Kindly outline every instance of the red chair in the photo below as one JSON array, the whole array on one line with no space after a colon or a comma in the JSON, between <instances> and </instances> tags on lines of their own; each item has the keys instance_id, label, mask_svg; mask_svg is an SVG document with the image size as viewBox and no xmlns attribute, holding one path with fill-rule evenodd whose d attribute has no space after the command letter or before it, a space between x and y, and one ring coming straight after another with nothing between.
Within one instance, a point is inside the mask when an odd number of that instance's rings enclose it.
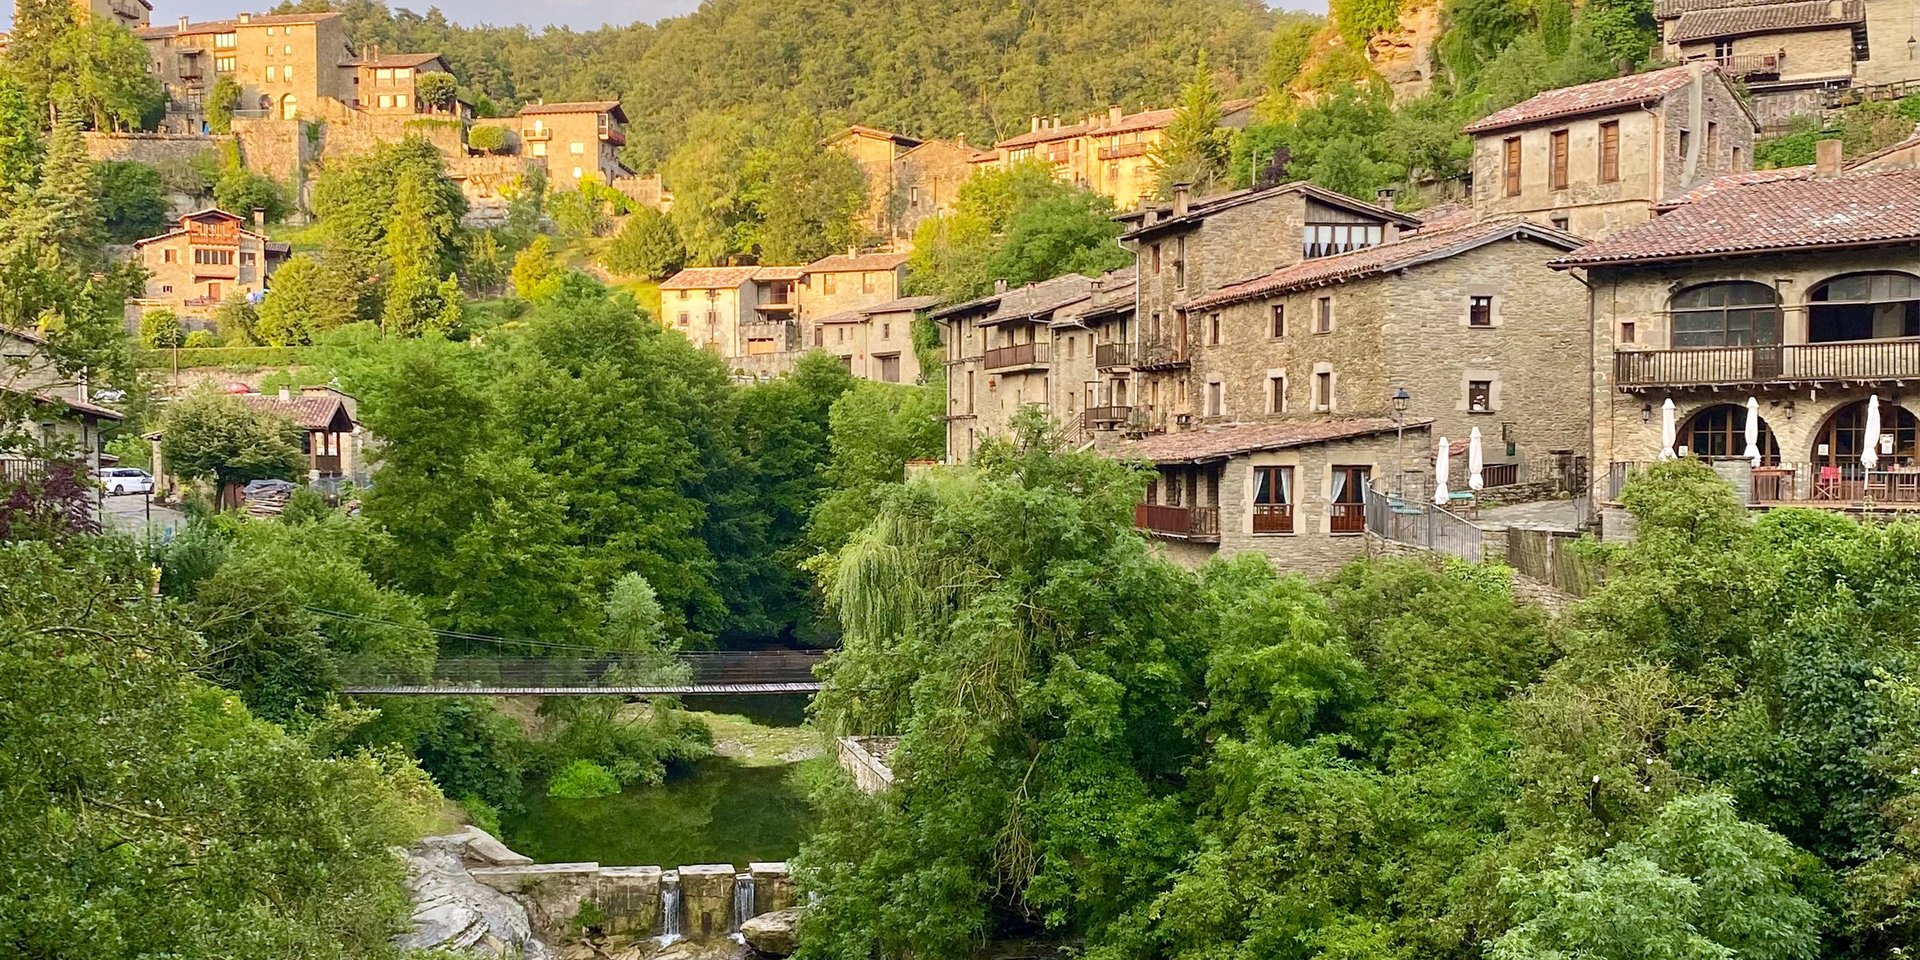
<instances>
[{"instance_id":1,"label":"red chair","mask_svg":"<svg viewBox=\"0 0 1920 960\"><path fill-rule=\"evenodd\" d=\"M1819 470L1813 494L1814 500L1840 500L1840 488L1841 472L1839 466L1822 466Z\"/></svg>"}]
</instances>

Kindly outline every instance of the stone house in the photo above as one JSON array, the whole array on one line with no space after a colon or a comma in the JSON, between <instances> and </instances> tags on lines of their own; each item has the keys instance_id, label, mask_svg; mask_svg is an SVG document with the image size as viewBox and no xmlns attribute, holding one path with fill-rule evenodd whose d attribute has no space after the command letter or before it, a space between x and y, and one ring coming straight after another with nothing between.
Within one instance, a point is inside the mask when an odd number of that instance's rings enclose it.
<instances>
[{"instance_id":1,"label":"stone house","mask_svg":"<svg viewBox=\"0 0 1920 960\"><path fill-rule=\"evenodd\" d=\"M1564 459L1586 450L1588 399L1568 386L1581 382L1591 367L1584 286L1546 263L1582 244L1573 236L1512 216L1434 226L1356 251L1302 261L1188 301L1186 309L1194 325L1188 372L1198 425L1389 417L1396 390L1408 393L1405 414L1431 425L1434 434L1462 442L1476 426L1482 433L1489 485L1516 482L1523 463ZM1403 464L1392 472L1419 476L1430 472L1424 462Z\"/></svg>"},{"instance_id":2,"label":"stone house","mask_svg":"<svg viewBox=\"0 0 1920 960\"><path fill-rule=\"evenodd\" d=\"M241 13L233 19L193 23L183 16L175 26L148 27L134 31L147 47L154 75L164 88L169 102L166 131L189 133L205 132L205 98L218 77L231 76L241 87L239 115L292 120L319 109L322 97L347 104L354 100L354 70L341 68L352 60L344 17L334 12L264 15Z\"/></svg>"},{"instance_id":3,"label":"stone house","mask_svg":"<svg viewBox=\"0 0 1920 960\"><path fill-rule=\"evenodd\" d=\"M753 282L756 266L686 268L660 284L662 323L686 336L697 345L715 350L726 357L746 353L741 331L759 318L755 308L759 287Z\"/></svg>"},{"instance_id":4,"label":"stone house","mask_svg":"<svg viewBox=\"0 0 1920 960\"><path fill-rule=\"evenodd\" d=\"M1053 336L1053 375L1058 385L1053 406L1053 415L1079 437L1100 438L1094 431L1109 431L1126 426L1131 414L1129 380L1132 321L1134 314L1136 271L1129 266L1094 279L1089 297L1058 311L1050 325Z\"/></svg>"},{"instance_id":5,"label":"stone house","mask_svg":"<svg viewBox=\"0 0 1920 960\"><path fill-rule=\"evenodd\" d=\"M1054 321L1092 297L1095 280L1076 274L1068 275L995 293L934 311L930 317L943 328L947 373L947 462L969 461L983 438L1006 433L1014 415L1027 405L1041 405L1055 420L1064 420L1064 403L1056 399L1056 383L1051 377L1055 343ZM1077 384L1063 388L1067 394L1078 394ZM1079 355L1077 332L1064 341L1074 343Z\"/></svg>"},{"instance_id":6,"label":"stone house","mask_svg":"<svg viewBox=\"0 0 1920 960\"><path fill-rule=\"evenodd\" d=\"M919 139L893 132L855 124L823 140L822 146L840 150L854 159L865 177L867 185L867 206L861 219L875 236L893 237L897 233L891 214L890 198L894 195L896 166L902 156L922 143Z\"/></svg>"},{"instance_id":7,"label":"stone house","mask_svg":"<svg viewBox=\"0 0 1920 960\"><path fill-rule=\"evenodd\" d=\"M1357 419L1232 424L1154 436L1119 447L1112 454L1152 466L1154 474L1136 511L1135 524L1153 536L1168 556L1188 566L1199 566L1217 554L1253 552L1268 556L1286 571L1325 576L1365 552L1367 489L1401 458L1425 462L1430 453L1429 425L1422 420Z\"/></svg>"},{"instance_id":8,"label":"stone house","mask_svg":"<svg viewBox=\"0 0 1920 960\"><path fill-rule=\"evenodd\" d=\"M505 126L511 131L518 154L545 164L552 190L576 189L582 180L593 176L605 185L633 175L617 156L626 142L624 127L628 120L618 100L580 102L533 103L523 106L515 117L479 121L483 124Z\"/></svg>"},{"instance_id":9,"label":"stone house","mask_svg":"<svg viewBox=\"0 0 1920 960\"><path fill-rule=\"evenodd\" d=\"M67 453L83 461L90 469L97 470L102 464L103 424L122 421L122 414L93 402L86 379L59 371L45 353L46 340L35 332L0 326L0 391L26 399L31 412L24 426L27 438L57 453ZM0 449L0 479L7 479L8 463L18 463L21 451Z\"/></svg>"},{"instance_id":10,"label":"stone house","mask_svg":"<svg viewBox=\"0 0 1920 960\"><path fill-rule=\"evenodd\" d=\"M260 230L257 214L254 229L247 229L240 215L211 208L183 215L176 226L161 234L134 242L134 255L148 273L142 296L128 303L127 317L130 331L137 333L140 318L147 312L166 308L188 323L208 324L222 301L235 295L255 299L267 289L270 275L291 253L287 244L270 240Z\"/></svg>"},{"instance_id":11,"label":"stone house","mask_svg":"<svg viewBox=\"0 0 1920 960\"><path fill-rule=\"evenodd\" d=\"M1414 218L1302 182L1190 200L1185 187L1177 187L1170 205L1142 210L1125 218L1132 228L1120 238L1136 252L1136 302L1130 353L1111 375L1129 381L1126 391L1132 402L1131 418L1147 430L1179 429L1191 424L1197 400L1190 390L1190 349L1196 329L1187 303L1227 285L1260 276L1296 262L1381 244L1420 224Z\"/></svg>"},{"instance_id":12,"label":"stone house","mask_svg":"<svg viewBox=\"0 0 1920 960\"><path fill-rule=\"evenodd\" d=\"M1659 0L1654 7L1665 60L1713 62L1732 79L1742 81L1753 96L1754 109L1764 128L1776 131L1795 115L1819 116L1833 90L1859 85L1887 85L1920 80L1920 65L1912 41L1917 28L1915 4L1907 0L1790 0L1760 4L1735 0Z\"/></svg>"},{"instance_id":13,"label":"stone house","mask_svg":"<svg viewBox=\"0 0 1920 960\"><path fill-rule=\"evenodd\" d=\"M1107 196L1121 209L1132 209L1152 196L1156 185L1152 154L1176 112L1173 108L1151 109L1129 114L1114 104L1106 111L1064 125L1059 117L1030 116L1028 131L996 142L992 151L976 156L975 166L1004 169L1036 159L1048 163L1057 178ZM1243 127L1252 117L1253 99L1236 99L1223 102L1221 125L1228 128Z\"/></svg>"},{"instance_id":14,"label":"stone house","mask_svg":"<svg viewBox=\"0 0 1920 960\"><path fill-rule=\"evenodd\" d=\"M838 357L849 372L860 378L891 383L917 383L921 375L919 360L914 348L912 326L916 316L939 302L934 296L904 297L870 307L844 311L811 321L817 340L816 348Z\"/></svg>"},{"instance_id":15,"label":"stone house","mask_svg":"<svg viewBox=\"0 0 1920 960\"><path fill-rule=\"evenodd\" d=\"M435 112L422 100L417 88L419 77L431 73L451 73L445 60L437 53L382 54L377 46L369 49L365 55L342 63L342 70L350 70L353 96L348 105L371 114L407 116ZM471 116L471 107L456 102L455 115L463 119Z\"/></svg>"},{"instance_id":16,"label":"stone house","mask_svg":"<svg viewBox=\"0 0 1920 960\"><path fill-rule=\"evenodd\" d=\"M865 308L896 300L903 296L909 255L905 253L867 253L851 250L847 253L826 256L805 266L797 290L797 315L805 333L815 319L849 310ZM808 342L820 347L816 334Z\"/></svg>"},{"instance_id":17,"label":"stone house","mask_svg":"<svg viewBox=\"0 0 1920 960\"><path fill-rule=\"evenodd\" d=\"M909 239L922 221L950 213L961 185L974 173L973 159L977 152L963 141L927 140L899 154L893 163L891 193L888 198L887 217L891 236L895 241Z\"/></svg>"},{"instance_id":18,"label":"stone house","mask_svg":"<svg viewBox=\"0 0 1920 960\"><path fill-rule=\"evenodd\" d=\"M152 6L148 0L74 0L75 9L89 16L106 18L130 30L137 30L149 26Z\"/></svg>"},{"instance_id":19,"label":"stone house","mask_svg":"<svg viewBox=\"0 0 1920 960\"><path fill-rule=\"evenodd\" d=\"M1593 462L1610 465L1611 496L1634 465L1662 458L1662 410L1668 400L1675 406L1676 453L1727 465L1756 502L1798 502L1845 507L1867 500L1920 502L1920 475L1907 470L1919 458L1920 400L1907 391L1920 374L1920 170L1841 171L1836 141L1812 176L1754 181L1735 177L1641 226L1592 243L1555 260L1553 266L1581 274L1589 287L1596 346L1592 376ZM1883 425L1874 472L1863 463L1868 402L1877 396ZM1760 470L1746 462L1745 423L1748 398L1758 403Z\"/></svg>"},{"instance_id":20,"label":"stone house","mask_svg":"<svg viewBox=\"0 0 1920 960\"><path fill-rule=\"evenodd\" d=\"M1484 216L1518 214L1581 237L1600 237L1647 221L1655 205L1717 176L1750 170L1757 121L1717 67L1709 63L1696 63L1544 92L1464 127L1473 140L1471 165L1472 205Z\"/></svg>"}]
</instances>

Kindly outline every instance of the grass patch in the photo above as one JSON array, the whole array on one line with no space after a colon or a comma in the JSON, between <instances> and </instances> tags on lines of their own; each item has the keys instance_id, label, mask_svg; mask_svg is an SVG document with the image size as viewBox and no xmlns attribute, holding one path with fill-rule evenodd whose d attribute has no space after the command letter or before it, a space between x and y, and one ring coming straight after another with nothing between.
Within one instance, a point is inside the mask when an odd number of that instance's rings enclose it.
<instances>
[{"instance_id":1,"label":"grass patch","mask_svg":"<svg viewBox=\"0 0 1920 960\"><path fill-rule=\"evenodd\" d=\"M705 722L712 734L716 754L729 757L740 765L754 767L780 766L795 762L804 755L817 754L823 750L823 737L812 727L772 727L759 724L743 716L697 711L692 714Z\"/></svg>"}]
</instances>

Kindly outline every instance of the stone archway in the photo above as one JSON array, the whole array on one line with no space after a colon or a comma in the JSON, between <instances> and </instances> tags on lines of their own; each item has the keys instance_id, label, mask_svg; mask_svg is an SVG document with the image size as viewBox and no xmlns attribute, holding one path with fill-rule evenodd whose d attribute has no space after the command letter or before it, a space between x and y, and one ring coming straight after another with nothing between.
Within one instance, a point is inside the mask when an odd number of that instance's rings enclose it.
<instances>
[{"instance_id":1,"label":"stone archway","mask_svg":"<svg viewBox=\"0 0 1920 960\"><path fill-rule=\"evenodd\" d=\"M1720 403L1704 407L1692 413L1678 430L1678 443L1686 447L1689 455L1706 460L1744 460L1746 451L1745 432L1747 409L1744 404ZM1763 415L1759 425L1759 443L1763 467L1781 464L1781 450L1778 438Z\"/></svg>"}]
</instances>

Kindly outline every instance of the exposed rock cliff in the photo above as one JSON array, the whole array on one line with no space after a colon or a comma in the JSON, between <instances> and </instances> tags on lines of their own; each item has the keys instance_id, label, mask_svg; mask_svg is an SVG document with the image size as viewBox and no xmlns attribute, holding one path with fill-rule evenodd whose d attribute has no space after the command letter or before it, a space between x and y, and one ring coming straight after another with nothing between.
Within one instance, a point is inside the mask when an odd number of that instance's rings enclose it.
<instances>
[{"instance_id":1,"label":"exposed rock cliff","mask_svg":"<svg viewBox=\"0 0 1920 960\"><path fill-rule=\"evenodd\" d=\"M404 855L409 869L409 886L415 906L413 917L414 929L396 940L401 948L442 948L487 958L521 957L525 960L545 960L549 955L544 944L533 936L525 909L511 897L475 881L464 862L472 837L467 834L426 838Z\"/></svg>"}]
</instances>

